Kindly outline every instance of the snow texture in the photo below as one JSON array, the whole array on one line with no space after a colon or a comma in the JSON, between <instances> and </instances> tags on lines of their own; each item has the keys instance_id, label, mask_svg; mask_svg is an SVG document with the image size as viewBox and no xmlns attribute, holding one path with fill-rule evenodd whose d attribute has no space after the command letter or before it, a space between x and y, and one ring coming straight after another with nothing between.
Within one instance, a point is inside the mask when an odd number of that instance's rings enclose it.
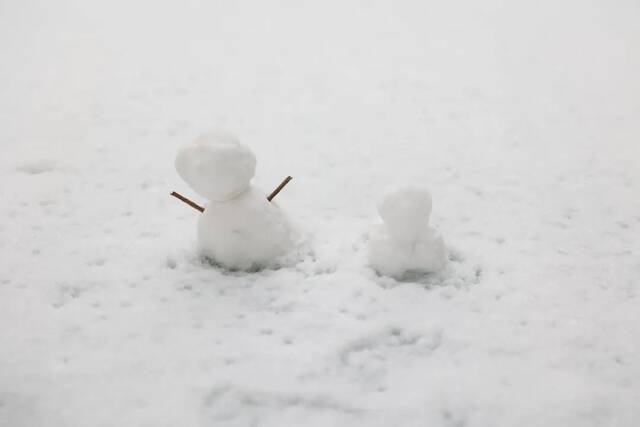
<instances>
[{"instance_id":1,"label":"snow texture","mask_svg":"<svg viewBox=\"0 0 640 427\"><path fill-rule=\"evenodd\" d=\"M321 1L19 0L0 3L0 427L176 427L390 426L399 427L630 427L640 420L640 118L640 6L637 0L563 0L552 2L487 0ZM168 195L173 190L207 205L174 170L174 158L181 145L216 127L231 130L254 151L259 162L253 182L270 191L288 174L295 178L275 199L304 233L305 245L293 246L292 262L250 273L228 271L201 261L196 250L198 212ZM375 208L384 188L408 184L427 185L435 202L430 221L446 239L449 260L440 272L400 280L376 274L369 266L367 232L379 219Z\"/></svg>"},{"instance_id":2,"label":"snow texture","mask_svg":"<svg viewBox=\"0 0 640 427\"><path fill-rule=\"evenodd\" d=\"M443 239L436 229L429 225L429 219L432 209L432 197L427 189L413 186L397 189L385 195L378 204L378 211L384 223L376 227L371 234L369 241L369 260L373 268L381 274L390 276L400 279L409 274L413 276L422 273L433 273L442 269L446 263L447 255Z\"/></svg>"}]
</instances>

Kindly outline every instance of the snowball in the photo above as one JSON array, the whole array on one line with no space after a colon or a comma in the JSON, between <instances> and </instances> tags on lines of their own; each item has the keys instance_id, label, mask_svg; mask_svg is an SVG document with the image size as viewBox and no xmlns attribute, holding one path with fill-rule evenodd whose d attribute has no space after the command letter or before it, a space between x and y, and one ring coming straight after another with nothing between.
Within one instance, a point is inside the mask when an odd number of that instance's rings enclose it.
<instances>
[{"instance_id":1,"label":"snowball","mask_svg":"<svg viewBox=\"0 0 640 427\"><path fill-rule=\"evenodd\" d=\"M431 194L426 189L417 187L407 187L386 194L377 206L384 223L376 227L370 235L369 242L369 263L378 273L401 279L406 273L415 272L434 272L443 268L446 262L447 254L443 239L439 232L428 224L432 206Z\"/></svg>"},{"instance_id":2,"label":"snowball","mask_svg":"<svg viewBox=\"0 0 640 427\"><path fill-rule=\"evenodd\" d=\"M235 136L220 132L202 135L194 141L182 147L177 154L175 165L179 175L199 194L211 201L224 201L232 199L249 188L250 182L255 173L256 159L252 151L240 142Z\"/></svg>"},{"instance_id":3,"label":"snowball","mask_svg":"<svg viewBox=\"0 0 640 427\"><path fill-rule=\"evenodd\" d=\"M289 223L282 212L274 202L268 202L264 194L253 188L251 188L237 197L225 202L213 202L206 206L204 213L200 217L198 228L198 237L200 249L203 254L227 269L250 270L273 265L275 260L289 250L292 244L292 240Z\"/></svg>"},{"instance_id":4,"label":"snowball","mask_svg":"<svg viewBox=\"0 0 640 427\"><path fill-rule=\"evenodd\" d=\"M424 231L427 228L432 208L432 200L430 192L422 187L405 187L385 194L378 204L378 211L384 222L396 239L412 241L417 233Z\"/></svg>"}]
</instances>

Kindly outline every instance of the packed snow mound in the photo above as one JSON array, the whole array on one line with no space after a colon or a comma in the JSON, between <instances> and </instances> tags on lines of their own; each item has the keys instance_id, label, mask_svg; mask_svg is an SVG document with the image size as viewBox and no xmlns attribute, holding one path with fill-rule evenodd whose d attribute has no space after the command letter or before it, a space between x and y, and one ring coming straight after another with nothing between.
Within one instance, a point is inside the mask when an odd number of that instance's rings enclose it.
<instances>
[{"instance_id":1,"label":"packed snow mound","mask_svg":"<svg viewBox=\"0 0 640 427\"><path fill-rule=\"evenodd\" d=\"M208 204L200 218L198 226L198 237L201 254L223 267L234 270L252 270L273 266L277 258L287 252L292 245L292 238L288 220L276 204L268 201L263 193L251 187L237 197L225 202L212 202Z\"/></svg>"},{"instance_id":2,"label":"packed snow mound","mask_svg":"<svg viewBox=\"0 0 640 427\"><path fill-rule=\"evenodd\" d=\"M197 193L211 201L227 201L237 196L248 189L252 178L254 177L256 165L256 158L253 152L238 140L234 135L219 131L203 135L182 147L176 157L175 166L179 174Z\"/></svg>"},{"instance_id":3,"label":"packed snow mound","mask_svg":"<svg viewBox=\"0 0 640 427\"><path fill-rule=\"evenodd\" d=\"M427 273L439 271L446 265L447 253L443 239L439 232L428 224L432 208L432 200L431 195L427 189L419 187L406 187L391 192L385 195L378 204L378 211L384 222L374 228L369 237L369 263L378 273L400 279L408 273Z\"/></svg>"},{"instance_id":4,"label":"packed snow mound","mask_svg":"<svg viewBox=\"0 0 640 427\"><path fill-rule=\"evenodd\" d=\"M430 192L422 187L406 187L387 193L378 203L378 212L391 233L396 239L406 241L413 241L418 231L423 231L427 228L432 209L432 198Z\"/></svg>"}]
</instances>

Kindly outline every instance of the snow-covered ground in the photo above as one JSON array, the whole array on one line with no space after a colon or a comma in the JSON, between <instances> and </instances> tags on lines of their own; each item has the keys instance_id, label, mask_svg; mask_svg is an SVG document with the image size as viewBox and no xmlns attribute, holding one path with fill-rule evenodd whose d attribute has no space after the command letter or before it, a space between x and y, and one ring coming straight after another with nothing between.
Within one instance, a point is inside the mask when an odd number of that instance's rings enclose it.
<instances>
[{"instance_id":1,"label":"snow-covered ground","mask_svg":"<svg viewBox=\"0 0 640 427\"><path fill-rule=\"evenodd\" d=\"M160 1L0 0L0 426L563 426L634 426L640 423L640 9L636 0L484 1ZM173 165L178 146L215 127L236 132L258 155L256 185L270 190L289 174L295 178L277 198L308 239L294 266L252 274L228 273L198 263L195 250L197 212L168 195L173 189L204 203L178 176ZM453 255L446 272L406 283L377 276L367 265L365 232L377 221L376 202L387 187L409 183L429 186L433 195L432 224L441 231Z\"/></svg>"}]
</instances>

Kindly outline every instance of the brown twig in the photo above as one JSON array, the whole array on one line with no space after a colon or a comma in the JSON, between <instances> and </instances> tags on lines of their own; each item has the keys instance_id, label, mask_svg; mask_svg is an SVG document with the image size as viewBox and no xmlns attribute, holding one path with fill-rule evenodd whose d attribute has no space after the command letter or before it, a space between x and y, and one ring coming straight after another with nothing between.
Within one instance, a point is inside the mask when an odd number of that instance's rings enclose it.
<instances>
[{"instance_id":1,"label":"brown twig","mask_svg":"<svg viewBox=\"0 0 640 427\"><path fill-rule=\"evenodd\" d=\"M192 207L197 210L203 213L205 209L194 202L174 191L174 192L170 193L170 195L175 197Z\"/></svg>"},{"instance_id":2,"label":"brown twig","mask_svg":"<svg viewBox=\"0 0 640 427\"><path fill-rule=\"evenodd\" d=\"M267 198L267 199L270 203L282 189L293 179L291 176L287 176L280 184Z\"/></svg>"}]
</instances>

